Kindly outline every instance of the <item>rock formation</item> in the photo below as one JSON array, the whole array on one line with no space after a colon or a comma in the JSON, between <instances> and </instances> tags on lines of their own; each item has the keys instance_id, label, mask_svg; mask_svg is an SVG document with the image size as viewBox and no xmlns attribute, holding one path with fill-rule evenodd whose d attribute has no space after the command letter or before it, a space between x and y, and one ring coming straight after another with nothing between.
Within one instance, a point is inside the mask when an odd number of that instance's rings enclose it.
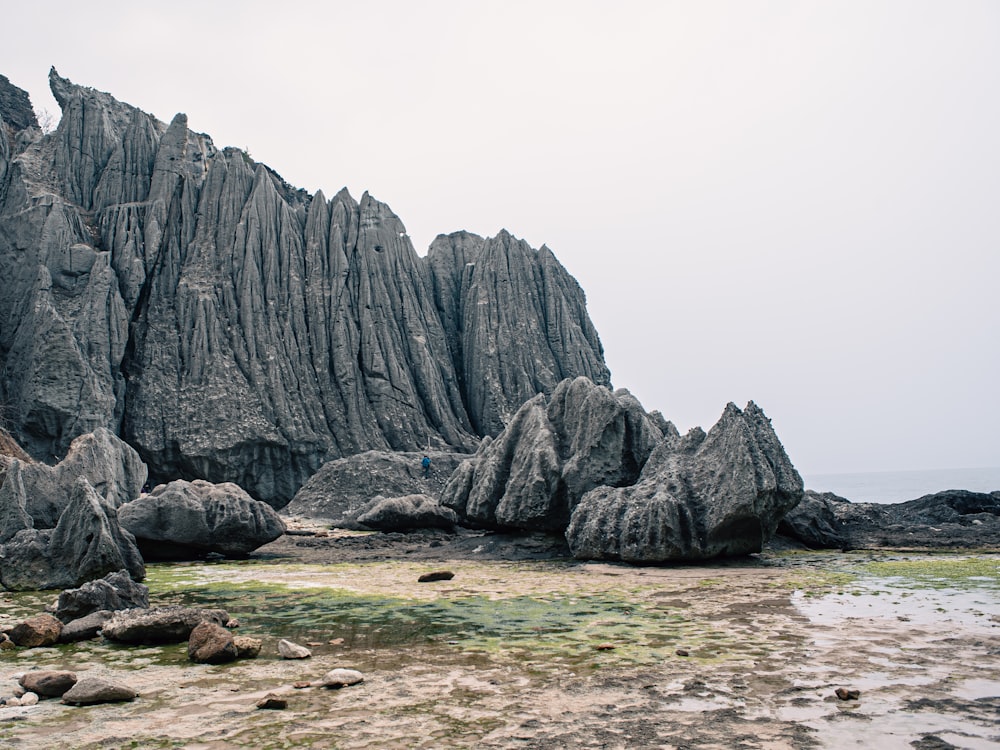
<instances>
[{"instance_id":1,"label":"rock formation","mask_svg":"<svg viewBox=\"0 0 1000 750\"><path fill-rule=\"evenodd\" d=\"M114 611L135 608L145 608L149 606L148 587L133 580L126 570L121 570L108 574L102 578L85 583L78 588L64 590L58 597L54 614L62 623L68 623L99 611Z\"/></svg>"},{"instance_id":2,"label":"rock formation","mask_svg":"<svg viewBox=\"0 0 1000 750\"><path fill-rule=\"evenodd\" d=\"M146 559L196 559L212 552L232 557L241 557L280 536L286 531L283 521L269 505L251 498L244 490L232 483L214 484L201 480L191 482L177 480L166 485L159 485L150 492L121 507L118 513L120 524L135 536L139 548Z\"/></svg>"},{"instance_id":3,"label":"rock formation","mask_svg":"<svg viewBox=\"0 0 1000 750\"><path fill-rule=\"evenodd\" d=\"M683 438L673 434L661 443L646 464L637 483L622 488L600 487L587 493L576 508L565 534L574 557L585 559L605 559L649 563L677 560L698 560L757 552L773 534L782 516L800 501L803 491L801 478L793 467L764 413L752 401L743 412L731 403L707 435L697 428Z\"/></svg>"},{"instance_id":4,"label":"rock formation","mask_svg":"<svg viewBox=\"0 0 1000 750\"><path fill-rule=\"evenodd\" d=\"M664 431L676 433L675 429L660 418L646 414L637 400L624 390L612 391L581 377L560 382L548 400L540 394L523 405L496 439L483 445L475 457L462 463L446 485L441 500L469 524L484 528L563 531L576 505L587 491L600 486L620 487L634 483L652 451L663 438Z\"/></svg>"},{"instance_id":5,"label":"rock formation","mask_svg":"<svg viewBox=\"0 0 1000 750\"><path fill-rule=\"evenodd\" d=\"M373 501L367 509L359 515L357 520L360 525L374 530L390 532L403 532L412 530L436 528L451 531L458 525L458 518L454 511L441 505L434 499L426 495L409 495L395 498L379 498Z\"/></svg>"},{"instance_id":6,"label":"rock formation","mask_svg":"<svg viewBox=\"0 0 1000 750\"><path fill-rule=\"evenodd\" d=\"M303 486L283 512L287 514L323 520L342 528L358 528L357 516L368 509L369 503L377 497L394 497L418 494L424 494L434 497L439 496L448 479L467 454L432 451L426 453L370 451L328 462ZM421 461L425 454L432 460L428 478L424 478Z\"/></svg>"},{"instance_id":7,"label":"rock formation","mask_svg":"<svg viewBox=\"0 0 1000 750\"><path fill-rule=\"evenodd\" d=\"M223 626L231 619L225 610L188 608L177 606L169 606L144 609L131 609L115 612L106 624L102 632L105 638L123 643L134 644L149 644L178 643L188 640L193 629L204 621Z\"/></svg>"},{"instance_id":8,"label":"rock formation","mask_svg":"<svg viewBox=\"0 0 1000 750\"><path fill-rule=\"evenodd\" d=\"M371 451L474 450L480 435L497 433L526 398L551 390L563 377L581 375L608 383L601 345L587 315L583 293L546 247L536 252L504 232L490 240L462 234L439 238L425 260L415 254L400 219L366 192L358 202L343 189L331 199L297 190L239 149L217 149L209 137L189 130L183 113L167 124L102 92L75 85L52 70L49 83L63 113L56 132L44 136L24 120L20 96L0 100L0 275L9 291L0 297L0 400L10 406L17 436L32 455L49 460L65 453L74 437L104 427L136 447L156 481L180 477L234 482L277 507L285 504L325 460Z\"/></svg>"},{"instance_id":9,"label":"rock formation","mask_svg":"<svg viewBox=\"0 0 1000 750\"><path fill-rule=\"evenodd\" d=\"M0 584L9 589L20 590L74 587L124 568L135 581L145 578L145 567L132 535L119 527L116 511L93 488L85 477L80 477L74 485L70 501L54 529L28 529L20 531L0 547Z\"/></svg>"}]
</instances>

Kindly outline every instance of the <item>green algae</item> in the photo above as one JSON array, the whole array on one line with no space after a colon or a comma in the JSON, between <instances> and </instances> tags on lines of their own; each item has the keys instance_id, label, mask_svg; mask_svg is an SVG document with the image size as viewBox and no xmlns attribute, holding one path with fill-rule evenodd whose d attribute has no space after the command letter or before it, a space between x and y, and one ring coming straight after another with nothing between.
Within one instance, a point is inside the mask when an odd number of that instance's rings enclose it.
<instances>
[{"instance_id":1,"label":"green algae","mask_svg":"<svg viewBox=\"0 0 1000 750\"><path fill-rule=\"evenodd\" d=\"M889 579L897 585L901 584L911 588L1000 589L1000 556L994 555L970 556L940 555L927 555L914 558L896 559L870 562L863 569L870 576Z\"/></svg>"}]
</instances>

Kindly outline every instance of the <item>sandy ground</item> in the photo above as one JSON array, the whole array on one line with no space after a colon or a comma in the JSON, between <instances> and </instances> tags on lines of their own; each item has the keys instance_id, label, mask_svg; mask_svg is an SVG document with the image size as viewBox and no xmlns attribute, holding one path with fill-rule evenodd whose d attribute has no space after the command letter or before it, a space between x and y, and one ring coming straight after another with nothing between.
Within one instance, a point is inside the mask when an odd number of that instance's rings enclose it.
<instances>
[{"instance_id":1,"label":"sandy ground","mask_svg":"<svg viewBox=\"0 0 1000 750\"><path fill-rule=\"evenodd\" d=\"M298 534L283 537L246 564L174 566L151 574L151 590L180 586L282 584L295 595L341 596L313 619L307 602L281 630L265 617L268 606L288 609L290 599L263 595L256 605L245 599L241 632L265 639L260 658L219 666L191 665L184 658L184 647L123 648L96 641L74 647L0 653L0 696L5 694L17 673L34 668L69 668L81 675L106 675L135 688L141 696L133 703L76 708L49 701L23 708L0 708L0 748L182 747L195 749L320 747L325 748L866 748L1000 748L1000 595L992 580L969 586L916 588L904 582L855 575L875 554L766 555L704 566L634 567L562 560L559 545L541 537L511 538L425 534L406 537ZM426 606L459 613L451 629L407 631L398 624L408 607L419 620ZM339 690L292 687L296 681L315 680L334 667L356 668L366 675L363 684ZM308 661L285 661L276 657L276 637L291 632L314 649ZM512 625L482 630L465 606L474 600L482 617L507 618ZM269 692L288 698L285 711L258 710L255 702ZM449 581L417 584L419 573L447 569L456 575ZM31 603L27 598L0 594L0 605L13 612ZM838 686L862 691L859 700L838 700ZM341 601L361 614L338 614ZM382 625L367 625L365 611Z\"/></svg>"}]
</instances>

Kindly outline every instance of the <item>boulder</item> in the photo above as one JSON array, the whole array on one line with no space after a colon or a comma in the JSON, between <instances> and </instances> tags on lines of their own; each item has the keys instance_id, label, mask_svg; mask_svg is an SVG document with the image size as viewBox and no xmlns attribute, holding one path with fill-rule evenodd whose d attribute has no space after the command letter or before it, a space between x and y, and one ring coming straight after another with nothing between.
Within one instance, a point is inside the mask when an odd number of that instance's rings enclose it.
<instances>
[{"instance_id":1,"label":"boulder","mask_svg":"<svg viewBox=\"0 0 1000 750\"><path fill-rule=\"evenodd\" d=\"M458 524L458 516L452 509L441 506L436 500L426 495L419 494L393 498L376 498L357 519L358 524L375 530L389 532L403 532L418 529L438 528L450 531Z\"/></svg>"},{"instance_id":2,"label":"boulder","mask_svg":"<svg viewBox=\"0 0 1000 750\"><path fill-rule=\"evenodd\" d=\"M133 644L149 644L178 643L188 640L192 631L199 624L204 621L224 625L231 619L225 610L214 609L208 610L173 606L145 609L132 609L118 611L106 622L102 631L105 638L115 641Z\"/></svg>"},{"instance_id":3,"label":"boulder","mask_svg":"<svg viewBox=\"0 0 1000 750\"><path fill-rule=\"evenodd\" d=\"M807 489L799 504L790 510L781 520L777 528L777 534L796 541L811 549L844 549L848 545L844 535L842 525L834 510L835 503L849 502L833 493L818 493Z\"/></svg>"},{"instance_id":4,"label":"boulder","mask_svg":"<svg viewBox=\"0 0 1000 750\"><path fill-rule=\"evenodd\" d=\"M116 702L125 702L134 700L138 695L135 690L127 686L92 677L83 677L62 695L62 702L71 705L87 705Z\"/></svg>"},{"instance_id":5,"label":"boulder","mask_svg":"<svg viewBox=\"0 0 1000 750\"><path fill-rule=\"evenodd\" d=\"M233 636L233 642L237 652L237 658L242 659L249 659L256 658L259 654L262 647L262 643L261 639L248 636Z\"/></svg>"},{"instance_id":6,"label":"boulder","mask_svg":"<svg viewBox=\"0 0 1000 750\"><path fill-rule=\"evenodd\" d=\"M285 659L303 659L312 657L311 651L307 648L286 639L281 639L278 643L278 647L279 655Z\"/></svg>"},{"instance_id":7,"label":"boulder","mask_svg":"<svg viewBox=\"0 0 1000 750\"><path fill-rule=\"evenodd\" d=\"M564 531L575 507L587 491L603 485L624 486L634 483L653 450L664 437L663 427L673 436L676 428L645 413L637 400L624 390L614 392L583 377L561 381L548 400L541 393L521 406L504 431L459 466L442 493L442 504L455 510L465 524L503 530Z\"/></svg>"},{"instance_id":8,"label":"boulder","mask_svg":"<svg viewBox=\"0 0 1000 750\"><path fill-rule=\"evenodd\" d=\"M74 672L57 670L32 670L24 673L18 683L26 690L43 697L60 697L77 682L77 676Z\"/></svg>"},{"instance_id":9,"label":"boulder","mask_svg":"<svg viewBox=\"0 0 1000 750\"><path fill-rule=\"evenodd\" d=\"M9 638L17 645L23 647L38 647L55 645L59 640L62 624L59 620L48 614L39 614L18 624L8 631Z\"/></svg>"},{"instance_id":10,"label":"boulder","mask_svg":"<svg viewBox=\"0 0 1000 750\"><path fill-rule=\"evenodd\" d=\"M580 559L618 560L637 563L700 560L758 552L773 534L780 519L802 499L802 480L788 458L764 413L751 401L743 412L731 403L707 435L696 428L683 438L670 437L658 446L635 485L621 488L601 487L588 492L576 508L565 534L573 555Z\"/></svg>"},{"instance_id":11,"label":"boulder","mask_svg":"<svg viewBox=\"0 0 1000 750\"><path fill-rule=\"evenodd\" d=\"M56 605L55 616L65 623L101 610L115 611L124 609L145 608L149 606L148 587L133 580L126 570L121 570L108 574L100 579L89 581L78 588L65 590L59 595Z\"/></svg>"},{"instance_id":12,"label":"boulder","mask_svg":"<svg viewBox=\"0 0 1000 750\"><path fill-rule=\"evenodd\" d=\"M396 497L414 495L438 496L453 472L470 454L438 451L397 453L382 451L370 451L356 455L329 461L301 488L283 512L290 515L322 520L340 528L361 528L357 519L377 497ZM430 476L424 478L421 461L425 454L431 459Z\"/></svg>"},{"instance_id":13,"label":"boulder","mask_svg":"<svg viewBox=\"0 0 1000 750\"><path fill-rule=\"evenodd\" d=\"M364 679L363 674L356 670L341 668L336 668L326 673L320 680L316 681L313 685L319 687L326 687L332 689L336 689L361 683Z\"/></svg>"},{"instance_id":14,"label":"boulder","mask_svg":"<svg viewBox=\"0 0 1000 750\"><path fill-rule=\"evenodd\" d=\"M70 643L93 639L99 635L105 624L111 617L113 612L109 610L99 610L70 621L63 626L59 639L59 643Z\"/></svg>"},{"instance_id":15,"label":"boulder","mask_svg":"<svg viewBox=\"0 0 1000 750\"><path fill-rule=\"evenodd\" d=\"M238 658L239 653L231 633L219 624L211 622L200 622L191 632L188 643L188 658L195 663L219 664L229 662Z\"/></svg>"},{"instance_id":16,"label":"boulder","mask_svg":"<svg viewBox=\"0 0 1000 750\"><path fill-rule=\"evenodd\" d=\"M147 559L192 559L215 553L233 557L241 557L282 535L286 529L283 521L268 504L252 499L244 490L232 483L214 484L201 480L191 482L177 480L165 485L159 485L151 492L121 507L118 515L122 526L135 535L140 549Z\"/></svg>"}]
</instances>

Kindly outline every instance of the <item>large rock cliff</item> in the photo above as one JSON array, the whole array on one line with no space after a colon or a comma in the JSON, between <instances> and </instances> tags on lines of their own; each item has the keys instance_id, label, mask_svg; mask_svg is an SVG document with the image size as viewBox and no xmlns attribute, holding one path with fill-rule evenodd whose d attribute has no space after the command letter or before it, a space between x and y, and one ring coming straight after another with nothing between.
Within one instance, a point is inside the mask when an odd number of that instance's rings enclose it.
<instances>
[{"instance_id":1,"label":"large rock cliff","mask_svg":"<svg viewBox=\"0 0 1000 750\"><path fill-rule=\"evenodd\" d=\"M104 426L137 448L155 480L182 478L235 482L272 504L283 505L324 460L371 450L473 450L480 436L499 432L524 400L570 376L585 375L602 385L610 382L600 343L586 312L583 292L546 247L537 252L505 232L490 240L463 233L439 237L426 258L417 256L398 216L366 193L357 202L344 189L331 199L296 189L240 149L218 149L208 136L191 131L182 113L167 124L105 93L73 84L52 70L49 83L63 113L56 132L42 136L15 91L0 97L0 250L0 397L22 446L47 461L64 455L74 437Z\"/></svg>"}]
</instances>

